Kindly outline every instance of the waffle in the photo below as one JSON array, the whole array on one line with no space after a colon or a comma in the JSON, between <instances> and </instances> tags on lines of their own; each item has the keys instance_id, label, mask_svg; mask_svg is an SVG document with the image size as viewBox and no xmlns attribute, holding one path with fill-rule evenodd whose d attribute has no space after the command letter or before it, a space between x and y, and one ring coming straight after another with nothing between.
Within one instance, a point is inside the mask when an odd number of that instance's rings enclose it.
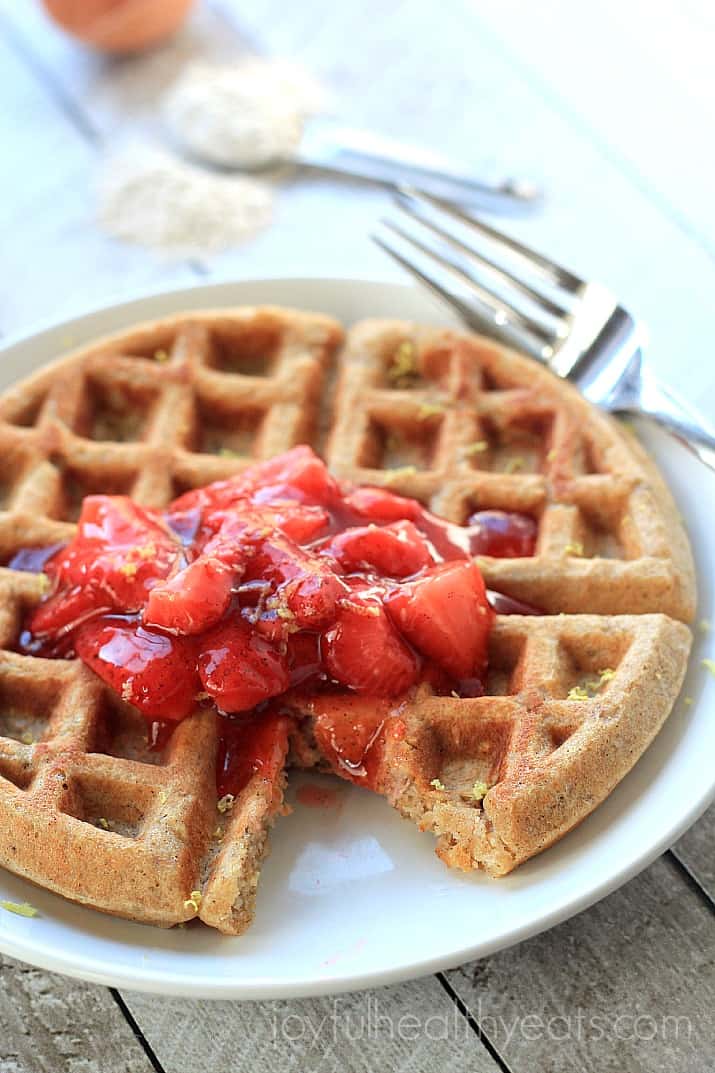
<instances>
[{"instance_id":1,"label":"waffle","mask_svg":"<svg viewBox=\"0 0 715 1073\"><path fill-rule=\"evenodd\" d=\"M499 616L491 637L486 697L475 699L433 696L425 684L399 706L405 734L391 737L387 720L375 787L406 816L438 835L437 851L448 865L503 874L565 833L597 806L635 762L670 711L685 672L695 596L691 554L668 491L635 439L536 364L483 339L392 321L362 322L347 334L329 317L271 308L187 314L135 328L74 353L10 389L0 399L0 446L4 492L0 514L0 561L7 563L18 549L68 540L84 494L127 493L146 506L162 507L177 495L304 442L314 444L338 476L419 498L435 512L461 524L474 509L525 511L539 520L537 551L531 559L478 559L489 586L549 611L544 617ZM46 660L13 652L23 615L43 597L43 577L0 567L0 864L66 897L124 917L167 926L197 917L226 933L239 934L250 923L269 826L282 810L286 764L327 766L313 736L320 701L307 702L282 724L272 764L251 779L230 810L218 811L214 776L218 731L215 713L201 709L179 725L167 744L148 749L144 720L80 663Z\"/></svg>"}]
</instances>

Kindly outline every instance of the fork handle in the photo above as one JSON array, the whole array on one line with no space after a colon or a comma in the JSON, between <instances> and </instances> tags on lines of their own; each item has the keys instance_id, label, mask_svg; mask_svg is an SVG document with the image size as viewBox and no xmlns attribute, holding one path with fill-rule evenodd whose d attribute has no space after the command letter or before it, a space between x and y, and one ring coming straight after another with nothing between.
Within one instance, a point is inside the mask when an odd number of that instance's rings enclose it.
<instances>
[{"instance_id":1,"label":"fork handle","mask_svg":"<svg viewBox=\"0 0 715 1073\"><path fill-rule=\"evenodd\" d=\"M687 446L706 465L715 472L715 431L706 419L693 407L671 389L666 387L645 368L641 368L638 395L622 407L628 412L649 417L654 420Z\"/></svg>"}]
</instances>

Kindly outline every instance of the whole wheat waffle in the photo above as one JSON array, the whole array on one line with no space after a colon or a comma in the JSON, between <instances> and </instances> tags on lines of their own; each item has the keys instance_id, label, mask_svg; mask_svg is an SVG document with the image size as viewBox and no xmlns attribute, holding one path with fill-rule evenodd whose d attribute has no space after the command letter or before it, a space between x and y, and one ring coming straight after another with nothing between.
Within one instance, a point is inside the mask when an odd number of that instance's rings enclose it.
<instances>
[{"instance_id":1,"label":"whole wheat waffle","mask_svg":"<svg viewBox=\"0 0 715 1073\"><path fill-rule=\"evenodd\" d=\"M391 321L363 322L347 334L328 317L269 308L187 314L133 329L72 354L12 388L0 398L0 446L4 495L0 517L0 561L7 563L19 548L50 545L69 538L84 494L126 492L145 505L162 507L177 495L304 442L320 449L336 475L417 497L437 513L460 523L475 509L496 508L531 513L540 525L534 558L478 560L490 586L544 608L544 617L500 616L491 636L487 696L477 699L432 696L424 684L399 710L407 733L386 739L376 785L401 812L438 834L438 852L449 865L503 874L565 833L602 801L646 747L673 706L685 670L694 604L694 572L686 538L658 472L632 437L537 365L483 339ZM42 577L0 567L0 864L47 888L110 913L167 926L196 917L233 935L249 925L269 825L282 806L285 761L326 765L313 740L314 706L302 710L298 733L286 724L271 765L252 778L230 810L218 810L214 777L218 720L202 709L179 725L166 747L148 750L144 719L105 687L84 664L18 655L12 650L24 613L42 597Z\"/></svg>"}]
</instances>

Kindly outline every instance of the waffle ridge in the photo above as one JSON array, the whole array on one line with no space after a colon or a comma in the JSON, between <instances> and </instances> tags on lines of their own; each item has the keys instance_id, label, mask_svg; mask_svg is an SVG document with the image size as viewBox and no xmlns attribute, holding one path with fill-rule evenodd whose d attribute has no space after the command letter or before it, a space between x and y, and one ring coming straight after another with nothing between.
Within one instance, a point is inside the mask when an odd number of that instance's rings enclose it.
<instances>
[{"instance_id":1,"label":"waffle ridge","mask_svg":"<svg viewBox=\"0 0 715 1073\"><path fill-rule=\"evenodd\" d=\"M50 545L70 538L82 494L127 493L146 506L161 507L185 490L203 485L304 442L315 445L338 476L417 497L438 514L461 523L476 509L510 509L534 515L540 528L533 559L478 559L488 585L544 608L544 617L500 616L492 636L487 697L472 700L432 696L424 685L403 704L407 735L386 745L376 787L404 814L438 836L437 851L449 865L503 874L565 833L604 799L646 747L672 707L685 671L695 596L690 549L663 480L633 437L536 364L481 338L395 321L363 321L347 333L331 317L266 307L189 313L138 327L86 347L6 391L0 399L0 443L4 497L0 511L0 562L22 547ZM255 892L269 827L282 808L289 737L276 744L275 776L254 776L228 812L218 812L214 776L218 731L214 712L200 709L177 727L165 748L147 749L141 716L115 696L81 663L45 660L12 651L23 615L43 597L42 577L0 567L0 864L70 898L131 919L167 926L197 917L231 935L245 930L253 915ZM294 762L316 763L308 709L290 743Z\"/></svg>"}]
</instances>

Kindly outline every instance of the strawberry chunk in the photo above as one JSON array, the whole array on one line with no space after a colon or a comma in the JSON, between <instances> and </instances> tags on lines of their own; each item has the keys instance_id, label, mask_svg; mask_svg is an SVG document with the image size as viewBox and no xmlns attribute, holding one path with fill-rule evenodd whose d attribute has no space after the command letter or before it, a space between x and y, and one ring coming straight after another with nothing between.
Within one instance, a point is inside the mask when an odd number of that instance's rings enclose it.
<instances>
[{"instance_id":1,"label":"strawberry chunk","mask_svg":"<svg viewBox=\"0 0 715 1073\"><path fill-rule=\"evenodd\" d=\"M324 550L336 559L345 570L350 571L372 568L379 573L390 577L401 578L414 574L433 561L429 546L422 535L410 520L402 520L382 527L374 525L349 529L335 536Z\"/></svg>"},{"instance_id":2,"label":"strawberry chunk","mask_svg":"<svg viewBox=\"0 0 715 1073\"><path fill-rule=\"evenodd\" d=\"M326 668L332 678L360 693L369 693L381 696L396 696L406 691L416 682L421 667L417 656L401 639L378 600L366 598L355 593L339 607L334 625L323 634L321 640L321 655Z\"/></svg>"},{"instance_id":3,"label":"strawberry chunk","mask_svg":"<svg viewBox=\"0 0 715 1073\"><path fill-rule=\"evenodd\" d=\"M38 605L31 614L27 622L27 629L35 636L39 638L64 635L88 619L113 610L108 600L92 585L60 590Z\"/></svg>"},{"instance_id":4,"label":"strawberry chunk","mask_svg":"<svg viewBox=\"0 0 715 1073\"><path fill-rule=\"evenodd\" d=\"M310 447L304 445L296 447L273 459L251 468L254 486L252 501L257 504L283 499L296 500L301 503L327 506L338 500L340 493L338 483L330 474L324 462Z\"/></svg>"},{"instance_id":5,"label":"strawberry chunk","mask_svg":"<svg viewBox=\"0 0 715 1073\"><path fill-rule=\"evenodd\" d=\"M425 575L394 590L386 599L387 610L398 630L423 654L433 659L458 680L481 672L486 666L488 633L493 619L493 613L487 602L484 581L475 563L457 560L432 567Z\"/></svg>"},{"instance_id":6,"label":"strawberry chunk","mask_svg":"<svg viewBox=\"0 0 715 1073\"><path fill-rule=\"evenodd\" d=\"M307 552L280 532L273 532L258 540L254 556L250 560L247 571L248 579L260 578L268 580L280 593L278 599L282 607L289 612L298 626L310 629L322 628L334 619L337 600L345 593L345 586L326 561Z\"/></svg>"},{"instance_id":7,"label":"strawberry chunk","mask_svg":"<svg viewBox=\"0 0 715 1073\"><path fill-rule=\"evenodd\" d=\"M88 622L78 628L75 638L76 654L126 701L150 718L177 721L189 715L196 708L196 694L199 689L194 642L186 638L171 637L152 630L104 617Z\"/></svg>"},{"instance_id":8,"label":"strawberry chunk","mask_svg":"<svg viewBox=\"0 0 715 1073\"><path fill-rule=\"evenodd\" d=\"M345 504L360 515L374 522L385 523L407 519L415 521L419 518L423 508L418 501L397 495L385 489L368 487L360 487L349 492L345 497Z\"/></svg>"},{"instance_id":9,"label":"strawberry chunk","mask_svg":"<svg viewBox=\"0 0 715 1073\"><path fill-rule=\"evenodd\" d=\"M259 508L266 524L281 531L290 539L299 544L306 544L316 539L329 523L329 513L320 506L300 504L293 502L275 505L269 510L264 507Z\"/></svg>"},{"instance_id":10,"label":"strawberry chunk","mask_svg":"<svg viewBox=\"0 0 715 1073\"><path fill-rule=\"evenodd\" d=\"M215 701L220 710L226 712L241 712L285 691L289 684L290 678L286 660L270 643L256 633L241 618L215 627L202 639L198 665L203 688Z\"/></svg>"},{"instance_id":11,"label":"strawberry chunk","mask_svg":"<svg viewBox=\"0 0 715 1073\"><path fill-rule=\"evenodd\" d=\"M283 500L324 507L339 498L339 487L321 459L308 446L298 446L271 460L251 466L236 476L187 493L172 502L169 508L169 516L182 515L197 510L208 516L215 511L224 511L242 502L258 505Z\"/></svg>"},{"instance_id":12,"label":"strawberry chunk","mask_svg":"<svg viewBox=\"0 0 715 1073\"><path fill-rule=\"evenodd\" d=\"M179 545L168 531L157 513L143 509L124 496L88 496L83 502L76 537L46 564L46 571L58 586L90 588L97 593L100 604L126 612L140 610L152 586L167 577L178 555Z\"/></svg>"},{"instance_id":13,"label":"strawberry chunk","mask_svg":"<svg viewBox=\"0 0 715 1073\"><path fill-rule=\"evenodd\" d=\"M344 594L345 588L340 579L332 572L327 571L323 573L316 573L296 579L285 586L284 594L288 609L294 617L297 627L308 629L321 629L334 620L337 602Z\"/></svg>"},{"instance_id":14,"label":"strawberry chunk","mask_svg":"<svg viewBox=\"0 0 715 1073\"><path fill-rule=\"evenodd\" d=\"M228 608L236 573L218 559L208 556L201 556L164 583L159 584L150 591L143 615L144 624L156 626L184 635L200 633L217 623Z\"/></svg>"}]
</instances>

